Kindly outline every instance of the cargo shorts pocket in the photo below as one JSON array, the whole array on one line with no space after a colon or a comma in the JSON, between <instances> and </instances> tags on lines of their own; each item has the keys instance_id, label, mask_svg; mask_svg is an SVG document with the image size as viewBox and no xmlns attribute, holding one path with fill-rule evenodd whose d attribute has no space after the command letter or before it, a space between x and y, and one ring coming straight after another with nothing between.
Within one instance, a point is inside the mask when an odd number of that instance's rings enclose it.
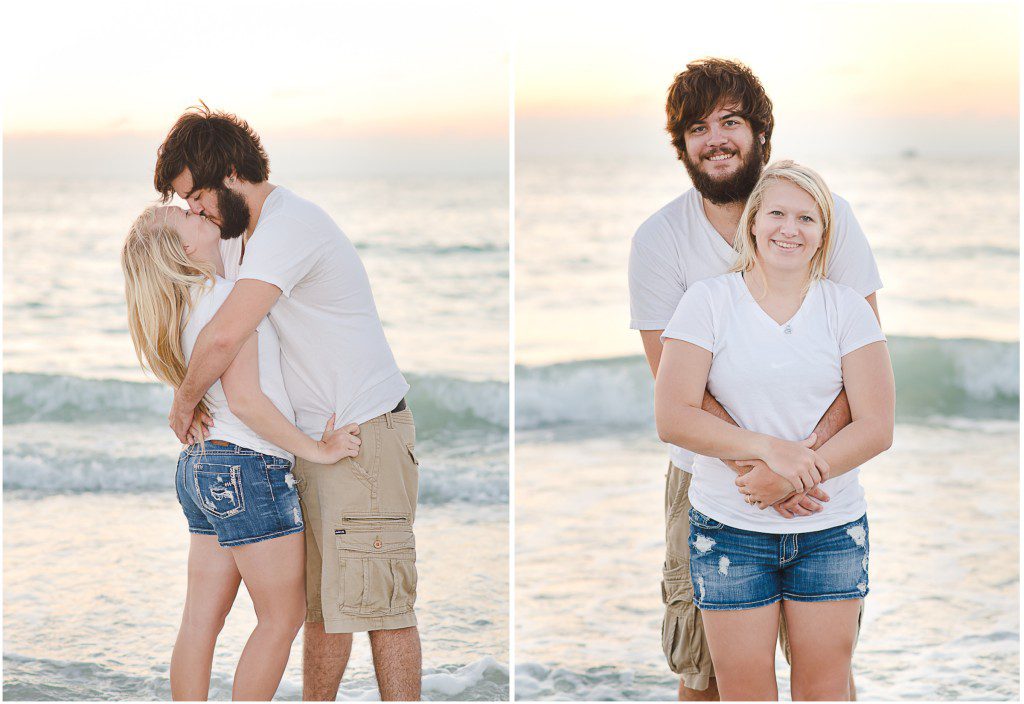
<instances>
[{"instance_id":1,"label":"cargo shorts pocket","mask_svg":"<svg viewBox=\"0 0 1024 704\"><path fill-rule=\"evenodd\" d=\"M240 465L232 465L197 463L194 468L193 477L195 491L205 513L221 518L227 518L241 513L244 509L244 494L242 490L241 469Z\"/></svg>"},{"instance_id":2,"label":"cargo shorts pocket","mask_svg":"<svg viewBox=\"0 0 1024 704\"><path fill-rule=\"evenodd\" d=\"M677 605L682 602L693 601L694 595L688 560L684 562L670 557L663 565L662 596L663 603L667 606Z\"/></svg>"},{"instance_id":3,"label":"cargo shorts pocket","mask_svg":"<svg viewBox=\"0 0 1024 704\"><path fill-rule=\"evenodd\" d=\"M688 561L670 555L663 566L662 599L666 609L662 624L662 644L667 663L673 672L680 675L695 675L710 669L710 655L706 645L699 611L693 602L693 588Z\"/></svg>"},{"instance_id":4,"label":"cargo shorts pocket","mask_svg":"<svg viewBox=\"0 0 1024 704\"><path fill-rule=\"evenodd\" d=\"M341 613L351 616L386 616L406 613L413 608L416 594L415 539L407 519L394 518L383 524L374 525L344 524L334 529L339 563L338 594L338 608Z\"/></svg>"}]
</instances>

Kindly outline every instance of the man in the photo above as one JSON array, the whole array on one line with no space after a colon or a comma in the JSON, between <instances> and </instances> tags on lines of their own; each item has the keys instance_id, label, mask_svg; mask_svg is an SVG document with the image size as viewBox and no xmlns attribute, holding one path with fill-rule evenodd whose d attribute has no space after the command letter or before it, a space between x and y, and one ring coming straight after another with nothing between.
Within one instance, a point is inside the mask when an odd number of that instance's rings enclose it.
<instances>
[{"instance_id":1,"label":"man","mask_svg":"<svg viewBox=\"0 0 1024 704\"><path fill-rule=\"evenodd\" d=\"M656 376L662 350L660 336L690 283L727 272L734 261L733 239L746 201L769 159L774 122L771 103L757 77L744 65L732 61L710 58L689 63L670 86L666 107L668 133L694 187L644 221L632 240L629 268L631 328L639 330L650 369ZM672 445L666 487L666 555L662 587L666 612L662 628L663 646L670 668L681 676L679 698L685 700L718 700L718 693L699 611L694 606L688 554L688 491L693 453ZM829 262L828 278L850 286L866 297L877 317L876 292L882 285L871 250L847 202L835 195L835 240ZM851 421L849 405L843 391L816 426L816 449ZM798 493L773 507L783 516L794 519L819 511L827 495L817 487L806 493ZM730 422L735 422L707 391L702 408ZM779 634L788 661L790 657L784 619ZM752 470L728 462L739 473ZM752 471L770 471L761 462Z\"/></svg>"},{"instance_id":2,"label":"man","mask_svg":"<svg viewBox=\"0 0 1024 704\"><path fill-rule=\"evenodd\" d=\"M332 412L340 425L358 424L362 441L358 456L327 467L298 459L294 468L306 527L307 603L303 658L303 699L334 700L350 653L353 632L368 631L380 693L383 700L416 700L420 694L421 653L413 606L416 584L413 526L417 493L417 466L413 455L414 425L404 399L409 387L397 366L383 332L366 273L352 243L323 210L282 187L268 183L269 161L256 132L232 114L211 111L204 105L182 114L159 149L154 184L166 202L176 193L197 214L209 218L221 228L226 274L237 280L234 289L196 343L187 375L175 395L168 423L183 443L198 425L193 410L264 316L269 315L281 338L283 375L299 428L316 438Z\"/></svg>"}]
</instances>

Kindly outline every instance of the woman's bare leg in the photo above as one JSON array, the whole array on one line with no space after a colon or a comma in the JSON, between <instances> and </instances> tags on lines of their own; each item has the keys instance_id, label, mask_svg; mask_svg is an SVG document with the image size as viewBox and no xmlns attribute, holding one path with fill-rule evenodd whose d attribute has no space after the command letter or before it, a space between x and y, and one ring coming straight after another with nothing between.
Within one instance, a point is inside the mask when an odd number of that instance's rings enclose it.
<instances>
[{"instance_id":1,"label":"woman's bare leg","mask_svg":"<svg viewBox=\"0 0 1024 704\"><path fill-rule=\"evenodd\" d=\"M302 532L230 549L238 569L253 601L258 623L243 649L235 674L232 696L234 700L269 701L276 692L289 657L292 643L304 621L306 608L304 575L305 545Z\"/></svg>"},{"instance_id":2,"label":"woman's bare leg","mask_svg":"<svg viewBox=\"0 0 1024 704\"><path fill-rule=\"evenodd\" d=\"M820 602L783 601L786 616L792 654L791 687L793 701L822 700L842 701L850 699L850 672L860 606L860 599Z\"/></svg>"},{"instance_id":3,"label":"woman's bare leg","mask_svg":"<svg viewBox=\"0 0 1024 704\"><path fill-rule=\"evenodd\" d=\"M171 657L170 674L172 700L207 700L215 643L236 596L240 580L240 576L229 550L218 545L216 536L192 534L189 547L187 594L181 624Z\"/></svg>"},{"instance_id":4,"label":"woman's bare leg","mask_svg":"<svg viewBox=\"0 0 1024 704\"><path fill-rule=\"evenodd\" d=\"M779 602L758 608L729 611L703 610L701 614L714 666L720 700L777 700L778 692L774 669L776 640L778 636L780 607Z\"/></svg>"}]
</instances>

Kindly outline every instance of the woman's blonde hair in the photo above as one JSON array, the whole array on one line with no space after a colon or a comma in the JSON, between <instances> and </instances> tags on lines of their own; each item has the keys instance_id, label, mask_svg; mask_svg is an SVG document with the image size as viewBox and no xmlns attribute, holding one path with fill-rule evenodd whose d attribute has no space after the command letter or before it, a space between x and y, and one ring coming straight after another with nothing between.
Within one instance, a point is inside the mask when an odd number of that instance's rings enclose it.
<instances>
[{"instance_id":1,"label":"woman's blonde hair","mask_svg":"<svg viewBox=\"0 0 1024 704\"><path fill-rule=\"evenodd\" d=\"M737 259L731 271L736 272L747 272L752 270L756 261L757 249L753 228L756 215L763 203L765 192L776 181L787 181L801 188L814 198L822 218L822 238L819 248L810 261L805 293L813 282L825 278L827 274L827 262L831 247L834 224L834 202L830 191L821 176L816 172L791 160L783 160L766 167L748 199L741 216L733 246L737 252Z\"/></svg>"},{"instance_id":2,"label":"woman's blonde hair","mask_svg":"<svg viewBox=\"0 0 1024 704\"><path fill-rule=\"evenodd\" d=\"M129 330L137 356L143 368L148 369L160 380L176 388L184 381L187 366L181 342L181 333L191 311L193 287L213 284L215 271L212 266L189 259L177 231L167 222L166 217L156 206L150 206L138 217L131 227L121 251L121 265L124 276ZM204 398L197 407L198 412L209 414L208 405Z\"/></svg>"}]
</instances>

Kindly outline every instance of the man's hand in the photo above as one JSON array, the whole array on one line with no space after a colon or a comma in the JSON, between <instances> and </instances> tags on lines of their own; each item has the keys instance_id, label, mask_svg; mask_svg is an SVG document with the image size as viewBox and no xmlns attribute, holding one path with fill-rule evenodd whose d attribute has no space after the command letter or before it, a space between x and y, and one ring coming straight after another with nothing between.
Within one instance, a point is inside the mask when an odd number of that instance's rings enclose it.
<instances>
[{"instance_id":1,"label":"man's hand","mask_svg":"<svg viewBox=\"0 0 1024 704\"><path fill-rule=\"evenodd\" d=\"M209 434L208 428L213 426L213 419L205 414L195 414L195 407L187 409L181 408L176 395L168 417L168 424L180 442L184 444L192 444L199 441L200 429L203 439L208 438Z\"/></svg>"},{"instance_id":2,"label":"man's hand","mask_svg":"<svg viewBox=\"0 0 1024 704\"><path fill-rule=\"evenodd\" d=\"M800 516L806 516L822 511L823 507L820 502L827 502L830 498L827 493L822 490L819 485L806 492L797 493L771 506L783 517L789 519Z\"/></svg>"},{"instance_id":3,"label":"man's hand","mask_svg":"<svg viewBox=\"0 0 1024 704\"><path fill-rule=\"evenodd\" d=\"M766 466L761 460L748 460L738 461L723 459L722 462L739 476L743 476L760 464Z\"/></svg>"}]
</instances>

